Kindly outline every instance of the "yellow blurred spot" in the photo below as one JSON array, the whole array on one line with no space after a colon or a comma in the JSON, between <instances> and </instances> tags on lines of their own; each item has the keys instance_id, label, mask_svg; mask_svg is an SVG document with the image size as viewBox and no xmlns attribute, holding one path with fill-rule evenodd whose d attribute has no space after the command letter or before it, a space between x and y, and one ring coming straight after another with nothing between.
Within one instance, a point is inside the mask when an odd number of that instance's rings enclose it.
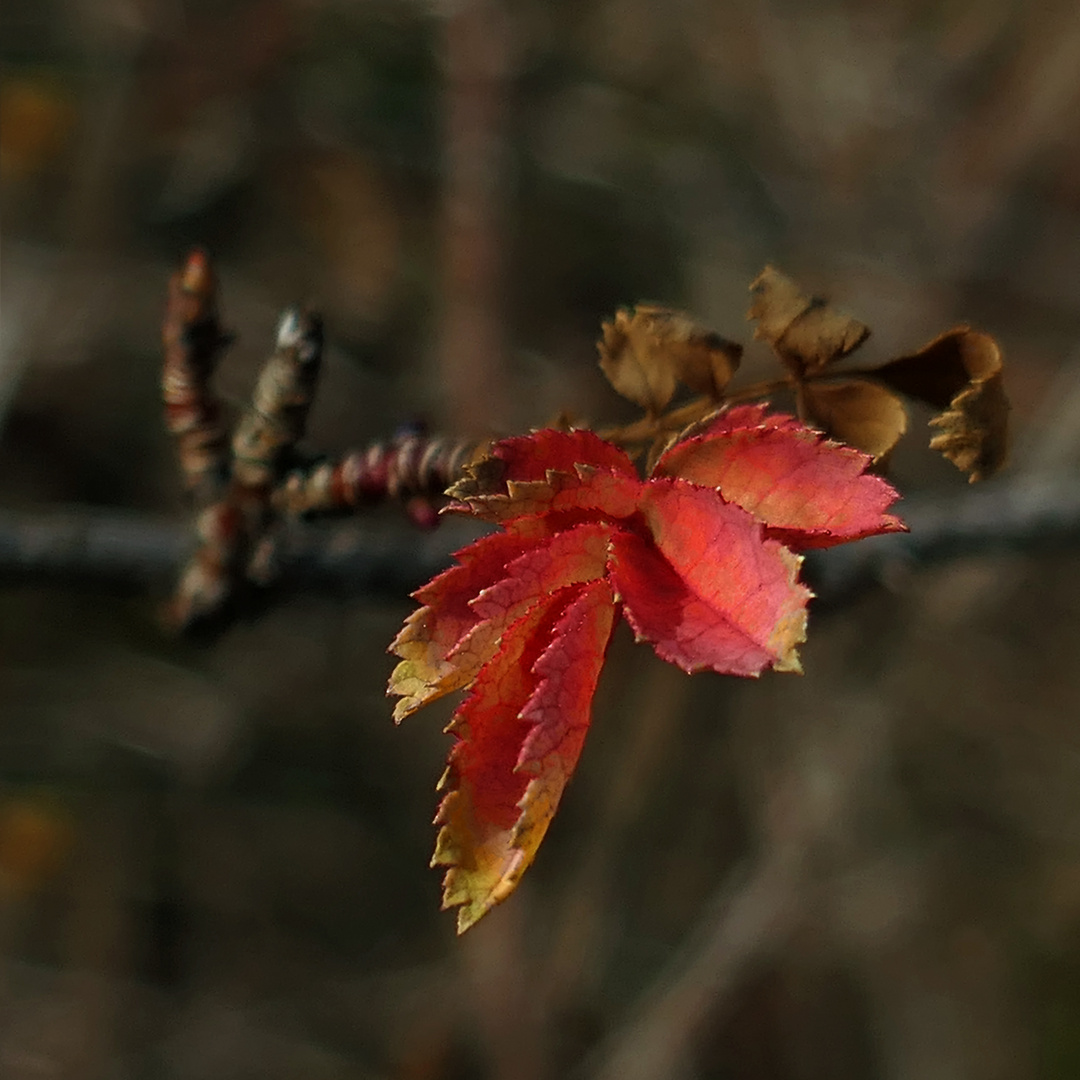
<instances>
[{"instance_id":1,"label":"yellow blurred spot","mask_svg":"<svg viewBox=\"0 0 1080 1080\"><path fill-rule=\"evenodd\" d=\"M59 811L42 802L25 798L9 799L0 805L0 883L15 891L24 892L32 891L59 868L70 846L71 830L66 817Z\"/></svg>"},{"instance_id":2,"label":"yellow blurred spot","mask_svg":"<svg viewBox=\"0 0 1080 1080\"><path fill-rule=\"evenodd\" d=\"M63 148L74 123L75 111L70 99L54 84L45 79L18 77L0 81L0 176L4 181L32 177L51 161Z\"/></svg>"}]
</instances>

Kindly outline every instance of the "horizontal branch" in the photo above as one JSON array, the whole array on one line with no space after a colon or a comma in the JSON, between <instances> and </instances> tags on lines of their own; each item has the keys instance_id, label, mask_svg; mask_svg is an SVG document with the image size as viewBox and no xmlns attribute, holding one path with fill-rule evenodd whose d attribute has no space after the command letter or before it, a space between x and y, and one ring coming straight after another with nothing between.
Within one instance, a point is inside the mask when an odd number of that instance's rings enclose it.
<instances>
[{"instance_id":1,"label":"horizontal branch","mask_svg":"<svg viewBox=\"0 0 1080 1080\"><path fill-rule=\"evenodd\" d=\"M147 515L81 506L37 512L0 512L0 578L9 583L58 583L73 587L168 591L199 542L190 524ZM475 538L482 530L469 520L449 520L432 532L422 532L396 521L362 523L352 519L342 524L292 524L282 530L275 554L279 563L278 586L287 590L344 592L351 595L404 596L449 564L453 552Z\"/></svg>"},{"instance_id":2,"label":"horizontal branch","mask_svg":"<svg viewBox=\"0 0 1080 1080\"><path fill-rule=\"evenodd\" d=\"M934 563L969 554L1035 550L1080 544L1080 483L1074 476L1026 476L940 496L907 499L900 511L912 530L908 533L887 535L807 556L807 574L822 602L835 603L875 582L888 580L900 569ZM192 553L196 540L190 525L147 515L86 507L74 507L63 510L0 512L0 577L11 583L60 582L71 586L166 590ZM478 524L452 517L428 534L393 521L291 524L283 530L277 552L281 589L382 596L407 594L449 563L452 553L479 534Z\"/></svg>"},{"instance_id":3,"label":"horizontal branch","mask_svg":"<svg viewBox=\"0 0 1080 1080\"><path fill-rule=\"evenodd\" d=\"M897 510L911 531L874 537L825 552L812 552L807 561L807 573L819 598L829 603L838 602L869 584L888 581L900 570L944 562L961 556L1044 550L1080 545L1080 479L1074 473L1046 474L1029 473L985 483L959 492L921 496L903 501Z\"/></svg>"}]
</instances>

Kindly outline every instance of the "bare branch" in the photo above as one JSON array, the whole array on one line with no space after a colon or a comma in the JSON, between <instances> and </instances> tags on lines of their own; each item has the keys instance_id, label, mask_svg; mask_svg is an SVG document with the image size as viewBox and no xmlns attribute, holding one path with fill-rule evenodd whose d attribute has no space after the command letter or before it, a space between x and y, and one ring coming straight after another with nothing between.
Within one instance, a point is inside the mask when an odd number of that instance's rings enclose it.
<instances>
[{"instance_id":1,"label":"bare branch","mask_svg":"<svg viewBox=\"0 0 1080 1080\"><path fill-rule=\"evenodd\" d=\"M1074 476L1019 477L945 498L910 499L900 509L912 532L868 539L849 546L807 554L807 570L821 603L837 604L871 584L890 580L898 570L938 563L963 555L1005 551L1032 551L1080 544L1080 483ZM0 513L0 576L15 582L61 581L72 585L134 588L163 587L189 557L196 540L189 524L114 510L76 507L57 511ZM449 563L452 552L477 535L477 523L456 517L445 520L438 530L424 534L392 522L316 524L292 523L283 531L278 552L282 587L324 590L352 595L405 595Z\"/></svg>"},{"instance_id":2,"label":"bare branch","mask_svg":"<svg viewBox=\"0 0 1080 1080\"><path fill-rule=\"evenodd\" d=\"M897 571L973 554L1037 550L1080 543L1080 482L1072 473L1015 475L1007 482L997 480L955 496L906 499L897 510L909 526L910 533L876 537L825 552L808 553L807 570L817 595L826 602L836 603L871 583L889 581Z\"/></svg>"},{"instance_id":3,"label":"bare branch","mask_svg":"<svg viewBox=\"0 0 1080 1080\"><path fill-rule=\"evenodd\" d=\"M272 489L282 470L282 463L303 433L315 391L322 358L322 324L317 316L291 309L281 317L274 350L259 376L251 403L233 432L231 457L225 452L223 465L228 482L220 496L200 511L195 524L201 543L181 573L170 609L171 619L181 628L220 614L237 590L267 574L275 541L268 533L273 524Z\"/></svg>"},{"instance_id":4,"label":"bare branch","mask_svg":"<svg viewBox=\"0 0 1080 1080\"><path fill-rule=\"evenodd\" d=\"M349 453L339 461L313 462L297 450L318 385L323 348L322 322L317 315L290 308L280 320L274 350L260 373L251 402L229 438L210 382L226 337L219 324L216 278L207 252L195 248L171 278L163 325L164 362L162 384L167 428L177 441L185 485L194 498L197 544L181 568L168 613L170 621L179 628L222 627L257 587L275 583L289 552L285 533L298 517L349 513L389 499L401 502L413 523L429 530L436 524L443 494L478 448L476 442L447 442L414 432Z\"/></svg>"},{"instance_id":5,"label":"bare branch","mask_svg":"<svg viewBox=\"0 0 1080 1080\"><path fill-rule=\"evenodd\" d=\"M34 584L54 582L85 587L116 586L139 589L171 581L195 542L188 525L172 520L116 510L77 506L64 509L30 512L0 511L0 574L9 582Z\"/></svg>"},{"instance_id":6,"label":"bare branch","mask_svg":"<svg viewBox=\"0 0 1080 1080\"><path fill-rule=\"evenodd\" d=\"M461 475L461 468L486 444L468 440L451 441L414 434L408 434L387 443L376 442L361 450L348 453L336 461L327 461L289 473L272 495L275 508L286 514L308 517L346 512L388 499L404 501L416 524L434 526L437 509L434 504Z\"/></svg>"},{"instance_id":7,"label":"bare branch","mask_svg":"<svg viewBox=\"0 0 1080 1080\"><path fill-rule=\"evenodd\" d=\"M443 43L444 91L444 181L442 195L442 304L438 360L449 411L459 429L469 433L482 432L494 421L505 423L506 393L503 365L505 343L502 322L505 138L511 63L511 25L501 0L466 0L446 8Z\"/></svg>"},{"instance_id":8,"label":"bare branch","mask_svg":"<svg viewBox=\"0 0 1080 1080\"><path fill-rule=\"evenodd\" d=\"M18 584L61 583L73 587L167 590L199 541L188 523L120 511L83 507L38 512L0 512L0 577ZM355 521L323 526L293 524L283 530L279 545L280 574L274 585L285 591L296 589L365 596L404 596L448 564L453 551L477 537L477 524L462 519L449 521L432 533L418 533L397 523L359 523Z\"/></svg>"},{"instance_id":9,"label":"bare branch","mask_svg":"<svg viewBox=\"0 0 1080 1080\"><path fill-rule=\"evenodd\" d=\"M322 323L317 315L289 308L279 321L275 349L261 372L253 393L252 402L237 426L232 439L233 457L232 475L234 483L248 489L261 490L269 488L276 481L280 459L294 447L305 431L307 418L314 397L320 371L323 349Z\"/></svg>"},{"instance_id":10,"label":"bare branch","mask_svg":"<svg viewBox=\"0 0 1080 1080\"><path fill-rule=\"evenodd\" d=\"M220 404L210 387L210 381L221 355L229 340L219 322L216 278L208 256L202 249L195 249L189 253L181 267L170 279L162 333L164 356L162 383L166 427L177 441L180 467L187 487L199 501L206 502L220 491L226 480L228 465L228 438Z\"/></svg>"}]
</instances>

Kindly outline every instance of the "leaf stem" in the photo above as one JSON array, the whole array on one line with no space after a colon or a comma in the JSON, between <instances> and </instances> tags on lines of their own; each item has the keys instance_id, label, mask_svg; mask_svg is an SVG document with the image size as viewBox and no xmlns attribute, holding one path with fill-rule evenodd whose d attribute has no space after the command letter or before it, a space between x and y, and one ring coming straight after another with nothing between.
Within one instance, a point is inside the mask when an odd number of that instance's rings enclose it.
<instances>
[{"instance_id":1,"label":"leaf stem","mask_svg":"<svg viewBox=\"0 0 1080 1080\"><path fill-rule=\"evenodd\" d=\"M720 403L709 397L703 395L672 411L657 417L647 417L628 425L601 429L597 434L603 439L623 446L647 441L664 432L679 430L700 419L718 407Z\"/></svg>"},{"instance_id":2,"label":"leaf stem","mask_svg":"<svg viewBox=\"0 0 1080 1080\"><path fill-rule=\"evenodd\" d=\"M794 384L792 376L788 375L778 379L760 381L739 389L725 396L725 404L736 404L770 396L778 391L791 388Z\"/></svg>"},{"instance_id":3,"label":"leaf stem","mask_svg":"<svg viewBox=\"0 0 1080 1080\"><path fill-rule=\"evenodd\" d=\"M770 396L780 390L789 388L794 384L791 375L779 379L759 381L726 395L722 401L703 395L674 410L659 416L647 416L638 421L627 425L602 429L596 433L602 438L621 446L627 446L646 442L664 433L676 432L700 420L723 405L736 404Z\"/></svg>"}]
</instances>

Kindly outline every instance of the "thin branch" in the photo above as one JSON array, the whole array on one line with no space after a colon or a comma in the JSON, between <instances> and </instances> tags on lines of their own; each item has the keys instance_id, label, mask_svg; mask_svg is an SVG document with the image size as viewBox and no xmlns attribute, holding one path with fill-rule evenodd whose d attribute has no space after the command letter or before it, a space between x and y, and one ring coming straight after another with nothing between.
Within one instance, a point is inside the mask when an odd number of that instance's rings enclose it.
<instances>
[{"instance_id":1,"label":"thin branch","mask_svg":"<svg viewBox=\"0 0 1080 1080\"><path fill-rule=\"evenodd\" d=\"M777 379L764 380L739 388L734 389L725 395L725 404L731 405L746 402L762 400L782 391L794 388L795 382L791 376L785 376Z\"/></svg>"},{"instance_id":2,"label":"thin branch","mask_svg":"<svg viewBox=\"0 0 1080 1080\"><path fill-rule=\"evenodd\" d=\"M446 8L443 41L444 101L444 175L442 215L442 306L438 344L440 372L449 410L459 430L473 433L485 431L495 418L505 423L506 391L504 374L503 275L506 132L511 60L511 25L501 0L464 0Z\"/></svg>"},{"instance_id":3,"label":"thin branch","mask_svg":"<svg viewBox=\"0 0 1080 1080\"><path fill-rule=\"evenodd\" d=\"M185 485L194 500L196 544L180 571L168 612L169 622L182 629L220 629L265 586L277 583L283 561L288 561L287 533L296 518L348 513L387 500L400 500L413 523L427 529L436 525L443 492L458 477L462 464L476 452L476 443L452 443L413 432L347 454L339 461L312 460L297 450L318 385L323 348L322 323L317 315L290 308L279 322L275 347L259 376L250 403L230 437L211 383L217 361L228 339L220 327L216 277L206 251L194 249L171 278L162 331L164 358L162 380L166 425L176 441Z\"/></svg>"},{"instance_id":4,"label":"thin branch","mask_svg":"<svg viewBox=\"0 0 1080 1080\"><path fill-rule=\"evenodd\" d=\"M20 512L0 511L0 573L9 583L55 583L85 587L116 586L141 589L153 584L170 583L195 544L189 525L165 518L107 509L78 506L70 508Z\"/></svg>"},{"instance_id":5,"label":"thin branch","mask_svg":"<svg viewBox=\"0 0 1080 1080\"><path fill-rule=\"evenodd\" d=\"M807 572L821 603L838 603L875 582L890 581L897 571L968 555L1080 545L1080 481L1071 475L1023 476L939 498L929 496L907 500L899 509L912 530L807 555ZM0 575L10 582L33 583L53 581L88 587L163 588L190 556L196 540L189 524L114 510L74 507L65 510L0 513ZM477 535L477 523L451 516L433 533L420 533L397 522L294 523L283 529L279 549L280 587L327 591L354 596L405 595L449 563L452 552Z\"/></svg>"},{"instance_id":6,"label":"thin branch","mask_svg":"<svg viewBox=\"0 0 1080 1080\"><path fill-rule=\"evenodd\" d=\"M415 524L432 528L437 520L436 503L444 491L460 478L462 467L486 444L467 440L454 441L407 433L387 443L375 442L361 450L348 453L336 461L327 461L288 473L272 497L274 508L285 514L304 517L339 514L386 500L402 500Z\"/></svg>"},{"instance_id":7,"label":"thin branch","mask_svg":"<svg viewBox=\"0 0 1080 1080\"><path fill-rule=\"evenodd\" d=\"M630 424L605 428L596 432L600 437L624 447L648 441L661 434L678 432L718 409L720 404L711 397L703 396L692 400L685 405L659 416L647 416Z\"/></svg>"},{"instance_id":8,"label":"thin branch","mask_svg":"<svg viewBox=\"0 0 1080 1080\"><path fill-rule=\"evenodd\" d=\"M601 437L620 446L627 447L646 442L660 435L672 435L706 419L721 407L764 399L782 390L790 388L795 384L789 375L778 379L760 381L726 393L722 402L707 395L697 397L683 405L659 416L646 416L639 420L623 426L613 426L597 431Z\"/></svg>"},{"instance_id":9,"label":"thin branch","mask_svg":"<svg viewBox=\"0 0 1080 1080\"><path fill-rule=\"evenodd\" d=\"M145 515L85 506L39 512L0 512L0 577L12 584L63 584L70 587L167 592L200 541L188 523ZM275 590L328 592L337 595L403 597L450 563L452 553L475 538L480 530L473 521L451 520L434 532L420 533L397 522L346 522L329 525L291 524L282 531L277 552L280 574L275 580Z\"/></svg>"},{"instance_id":10,"label":"thin branch","mask_svg":"<svg viewBox=\"0 0 1080 1080\"><path fill-rule=\"evenodd\" d=\"M237 425L232 441L233 460L232 475L234 484L254 492L262 492L272 487L278 477L280 460L292 450L305 433L307 417L314 398L322 361L323 335L321 319L316 315L289 308L279 322L275 349L260 374L253 393L251 404Z\"/></svg>"},{"instance_id":11,"label":"thin branch","mask_svg":"<svg viewBox=\"0 0 1080 1080\"><path fill-rule=\"evenodd\" d=\"M270 493L282 469L281 464L303 434L317 384L322 355L323 338L321 321L315 315L288 309L279 322L275 349L258 378L250 405L233 431L231 455L225 454L223 464L229 482L216 499L202 509L195 520L201 543L180 576L171 606L172 621L186 627L220 612L238 588L267 574L275 542L269 533L274 520Z\"/></svg>"},{"instance_id":12,"label":"thin branch","mask_svg":"<svg viewBox=\"0 0 1080 1080\"><path fill-rule=\"evenodd\" d=\"M903 501L897 510L910 529L908 533L875 537L825 552L809 553L807 571L818 596L833 604L875 582L889 582L898 571L969 555L1042 550L1076 545L1080 542L1080 478L1070 473L1017 475L1006 481L990 481L979 487L943 497L924 496Z\"/></svg>"},{"instance_id":13,"label":"thin branch","mask_svg":"<svg viewBox=\"0 0 1080 1080\"><path fill-rule=\"evenodd\" d=\"M166 428L177 441L179 462L187 488L202 504L219 495L227 477L228 459L228 433L223 421L221 404L211 389L210 382L221 356L229 341L219 321L215 275L208 256L202 249L194 249L170 279L162 332L164 358L162 381Z\"/></svg>"}]
</instances>

